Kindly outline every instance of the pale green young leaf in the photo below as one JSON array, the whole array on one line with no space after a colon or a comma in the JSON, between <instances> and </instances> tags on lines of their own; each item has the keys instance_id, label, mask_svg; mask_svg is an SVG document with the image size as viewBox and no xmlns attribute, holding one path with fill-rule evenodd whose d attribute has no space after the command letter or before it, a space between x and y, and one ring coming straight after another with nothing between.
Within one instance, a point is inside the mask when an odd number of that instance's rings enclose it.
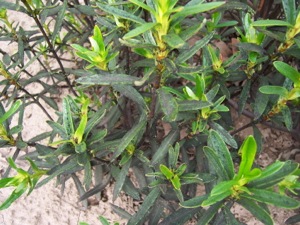
<instances>
[{"instance_id":1,"label":"pale green young leaf","mask_svg":"<svg viewBox=\"0 0 300 225\"><path fill-rule=\"evenodd\" d=\"M23 187L19 190L14 190L11 194L0 206L0 210L2 210L6 209L17 199L26 191L26 186Z\"/></svg>"},{"instance_id":2,"label":"pale green young leaf","mask_svg":"<svg viewBox=\"0 0 300 225\"><path fill-rule=\"evenodd\" d=\"M172 180L171 179L174 175L174 174L169 168L162 164L159 166L159 167L162 174L164 174L164 175L168 180Z\"/></svg>"},{"instance_id":3,"label":"pale green young leaf","mask_svg":"<svg viewBox=\"0 0 300 225\"><path fill-rule=\"evenodd\" d=\"M0 118L0 124L2 123L13 115L18 110L22 103L22 101L20 100L18 100L14 103L13 104L8 111L3 114Z\"/></svg>"},{"instance_id":4,"label":"pale green young leaf","mask_svg":"<svg viewBox=\"0 0 300 225\"><path fill-rule=\"evenodd\" d=\"M173 178L172 177L171 182L173 186L176 190L180 190L181 186L180 179L178 175L176 173ZM181 194L180 196L179 194L180 197L179 198L181 203L183 201L183 197L181 197L181 196L182 194L180 193L182 192L178 192Z\"/></svg>"},{"instance_id":5,"label":"pale green young leaf","mask_svg":"<svg viewBox=\"0 0 300 225\"><path fill-rule=\"evenodd\" d=\"M186 44L184 40L178 35L174 33L170 34L168 34L164 36L163 35L163 39L171 48L175 48L178 49L182 47Z\"/></svg>"},{"instance_id":6,"label":"pale green young leaf","mask_svg":"<svg viewBox=\"0 0 300 225\"><path fill-rule=\"evenodd\" d=\"M256 142L253 136L251 135L244 140L244 141L238 152L241 156L241 161L238 174L237 175L236 180L238 180L250 173L252 167L255 159L257 148Z\"/></svg>"},{"instance_id":7,"label":"pale green young leaf","mask_svg":"<svg viewBox=\"0 0 300 225\"><path fill-rule=\"evenodd\" d=\"M100 28L96 25L95 25L94 29L93 33L94 31L93 37L92 37L96 42L99 49L98 51L102 54L105 53L105 45L102 34Z\"/></svg>"}]
</instances>

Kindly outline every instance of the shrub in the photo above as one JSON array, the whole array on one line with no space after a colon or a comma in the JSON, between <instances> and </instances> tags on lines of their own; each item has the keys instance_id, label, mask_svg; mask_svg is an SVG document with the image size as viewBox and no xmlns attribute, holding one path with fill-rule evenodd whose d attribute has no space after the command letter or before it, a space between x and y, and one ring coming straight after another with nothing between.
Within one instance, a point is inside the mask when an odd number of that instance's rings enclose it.
<instances>
[{"instance_id":1,"label":"shrub","mask_svg":"<svg viewBox=\"0 0 300 225\"><path fill-rule=\"evenodd\" d=\"M215 1L207 3L203 1L155 0L104 1L50 0L22 0L15 3L0 1L1 41L17 42L18 52L13 55L1 50L2 58L0 66L1 81L0 128L0 147L15 147L14 157L7 159L10 165L0 183L1 188L11 186L16 187L9 198L0 205L2 210L8 207L28 189L28 194L56 177L61 184L72 178L79 192L81 201L87 202L87 198L102 191L110 181L114 180L113 200L123 191L134 199L144 201L134 216L119 208L119 212L128 219L128 224L183 224L193 218L200 224L241 224L230 211L234 203L240 204L265 224L273 224L267 204L290 209L298 208L297 191L300 187L298 163L291 161L277 161L263 168L255 163L255 158L260 154L262 137L257 125L262 124L289 132L299 138L297 127L299 119L300 74L297 69L300 41L297 35L300 31L300 16L298 2L291 0L273 4L239 1ZM27 141L22 138L24 110L31 104L37 104L46 114L51 131L42 133ZM251 122L242 128L253 127L253 133L241 143L233 136L231 113L234 109L250 118ZM14 10L30 16L36 24L30 31L8 19L7 10ZM232 55L225 59L215 43L222 41L228 44L233 37L238 39ZM34 150L24 156L30 163L30 169L26 171L15 164L15 159L28 145ZM52 96L66 87L71 93L63 98L61 111ZM32 95L27 86L38 82L43 89ZM57 110L58 120L53 119L46 109L45 104ZM40 64L42 69L34 74L27 71L36 62ZM63 63L70 60L78 62L78 69L68 68ZM18 114L18 124L12 128L11 117ZM17 175L9 177L10 168L16 170ZM200 186L205 186L205 193L197 193ZM299 217L295 216L288 221L299 221ZM78 176L82 170L84 174L83 180ZM101 223L109 223L103 217ZM129 170L134 173L128 177ZM93 181L93 177L101 178Z\"/></svg>"}]
</instances>

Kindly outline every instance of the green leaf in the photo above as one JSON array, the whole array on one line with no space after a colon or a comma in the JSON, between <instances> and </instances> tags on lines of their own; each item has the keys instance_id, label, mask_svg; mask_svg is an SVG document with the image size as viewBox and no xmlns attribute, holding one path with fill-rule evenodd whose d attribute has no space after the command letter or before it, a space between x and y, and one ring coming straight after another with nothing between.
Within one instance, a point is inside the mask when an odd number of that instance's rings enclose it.
<instances>
[{"instance_id":1,"label":"green leaf","mask_svg":"<svg viewBox=\"0 0 300 225\"><path fill-rule=\"evenodd\" d=\"M154 188L147 196L144 200L143 203L136 214L131 217L127 224L128 225L135 225L139 224L146 219L146 217L150 210L154 205L156 201L160 194L160 192L159 188Z\"/></svg>"},{"instance_id":2,"label":"green leaf","mask_svg":"<svg viewBox=\"0 0 300 225\"><path fill-rule=\"evenodd\" d=\"M6 209L17 199L25 192L27 187L26 186L28 185L24 184L19 184L22 185L21 189L17 190L17 189L13 191L11 195L0 205L0 210L2 210Z\"/></svg>"},{"instance_id":3,"label":"green leaf","mask_svg":"<svg viewBox=\"0 0 300 225\"><path fill-rule=\"evenodd\" d=\"M265 111L268 104L269 98L268 96L259 91L257 91L255 95L254 111L255 119L258 119ZM267 79L264 77L259 77L259 84L260 86L264 86L267 85Z\"/></svg>"},{"instance_id":4,"label":"green leaf","mask_svg":"<svg viewBox=\"0 0 300 225\"><path fill-rule=\"evenodd\" d=\"M236 149L237 147L238 149L238 146L235 140L230 134L229 132L225 130L222 126L214 122L211 122L210 125L213 129L217 131L220 136L222 137L225 142L226 143L232 147Z\"/></svg>"},{"instance_id":5,"label":"green leaf","mask_svg":"<svg viewBox=\"0 0 300 225\"><path fill-rule=\"evenodd\" d=\"M179 208L179 209L169 215L160 222L159 225L183 225L188 224L189 220L193 218L199 211L200 213L201 208L185 209L187 208Z\"/></svg>"},{"instance_id":6,"label":"green leaf","mask_svg":"<svg viewBox=\"0 0 300 225\"><path fill-rule=\"evenodd\" d=\"M131 2L148 11L153 15L156 15L156 11L154 9L147 5L142 2L143 1L137 0L128 0Z\"/></svg>"},{"instance_id":7,"label":"green leaf","mask_svg":"<svg viewBox=\"0 0 300 225\"><path fill-rule=\"evenodd\" d=\"M285 221L286 224L290 225L294 225L300 222L300 214L295 214L297 215L292 216Z\"/></svg>"},{"instance_id":8,"label":"green leaf","mask_svg":"<svg viewBox=\"0 0 300 225\"><path fill-rule=\"evenodd\" d=\"M284 11L286 20L291 24L294 24L295 22L296 13L295 12L297 11L296 8L295 0L281 0Z\"/></svg>"},{"instance_id":9,"label":"green leaf","mask_svg":"<svg viewBox=\"0 0 300 225\"><path fill-rule=\"evenodd\" d=\"M87 85L112 85L131 84L131 85L136 81L138 81L138 78L124 74L108 74L104 75L100 74L93 74L95 75L91 75L79 78L76 81L79 83Z\"/></svg>"},{"instance_id":10,"label":"green leaf","mask_svg":"<svg viewBox=\"0 0 300 225\"><path fill-rule=\"evenodd\" d=\"M208 146L212 148L219 157L222 164L224 168L225 169L229 179L232 179L234 176L234 167L232 159L229 151L225 143L221 137L216 131L212 130L211 130L208 137Z\"/></svg>"},{"instance_id":11,"label":"green leaf","mask_svg":"<svg viewBox=\"0 0 300 225\"><path fill-rule=\"evenodd\" d=\"M139 35L146 32L146 31L150 30L156 25L158 24L156 23L145 23L139 26L134 29L131 30L123 36L123 39L129 39L131 38Z\"/></svg>"},{"instance_id":12,"label":"green leaf","mask_svg":"<svg viewBox=\"0 0 300 225\"><path fill-rule=\"evenodd\" d=\"M247 199L241 198L236 202L241 205L250 212L251 212L253 216L260 220L264 225L273 225L274 223L270 215L265 209L265 208L261 206L254 201L250 199Z\"/></svg>"},{"instance_id":13,"label":"green leaf","mask_svg":"<svg viewBox=\"0 0 300 225\"><path fill-rule=\"evenodd\" d=\"M275 20L270 19L266 20L260 20L252 22L252 26L256 27L260 27L277 26L283 26L292 27L292 24L289 23L285 21L281 20Z\"/></svg>"},{"instance_id":14,"label":"green leaf","mask_svg":"<svg viewBox=\"0 0 300 225\"><path fill-rule=\"evenodd\" d=\"M176 190L180 190L181 186L180 179L178 176L179 175L174 175L174 176L171 180L171 182L173 186L175 189ZM182 203L183 199L184 198L181 198L183 197L179 198ZM182 196L182 194L180 195Z\"/></svg>"},{"instance_id":15,"label":"green leaf","mask_svg":"<svg viewBox=\"0 0 300 225\"><path fill-rule=\"evenodd\" d=\"M264 169L261 174L260 177L248 183L247 186L250 187L258 188L263 189L269 188L279 183L280 182L287 176L294 173L298 168L298 164L294 162L290 161L283 162L277 161L276 161Z\"/></svg>"},{"instance_id":16,"label":"green leaf","mask_svg":"<svg viewBox=\"0 0 300 225\"><path fill-rule=\"evenodd\" d=\"M251 193L252 194L242 193L241 196L242 197L249 199L250 199L264 203L271 204L277 207L290 209L294 209L299 207L300 206L300 202L290 197L276 193L277 192L269 191L269 190L249 188L249 190Z\"/></svg>"},{"instance_id":17,"label":"green leaf","mask_svg":"<svg viewBox=\"0 0 300 225\"><path fill-rule=\"evenodd\" d=\"M239 102L238 100L239 109L238 111L239 115L242 113L247 102L247 98L248 99L251 86L251 81L252 80L248 79L245 84L240 95Z\"/></svg>"},{"instance_id":18,"label":"green leaf","mask_svg":"<svg viewBox=\"0 0 300 225\"><path fill-rule=\"evenodd\" d=\"M171 180L171 179L174 175L174 174L169 168L162 164L159 166L161 173L162 171L162 175L163 173L165 177L169 180Z\"/></svg>"},{"instance_id":19,"label":"green leaf","mask_svg":"<svg viewBox=\"0 0 300 225\"><path fill-rule=\"evenodd\" d=\"M113 88L118 91L122 94L126 96L128 98L137 103L137 104L141 111L149 110L147 105L143 97L139 91L138 91L133 87L129 85L113 85Z\"/></svg>"},{"instance_id":20,"label":"green leaf","mask_svg":"<svg viewBox=\"0 0 300 225\"><path fill-rule=\"evenodd\" d=\"M260 92L264 93L265 94L269 94L278 95L282 97L287 97L288 95L288 90L285 88L281 86L263 86L259 88Z\"/></svg>"},{"instance_id":21,"label":"green leaf","mask_svg":"<svg viewBox=\"0 0 300 225\"><path fill-rule=\"evenodd\" d=\"M292 117L290 109L286 106L281 108L281 113L282 113L285 125L288 130L291 131L293 127Z\"/></svg>"},{"instance_id":22,"label":"green leaf","mask_svg":"<svg viewBox=\"0 0 300 225\"><path fill-rule=\"evenodd\" d=\"M169 134L165 137L160 146L156 151L153 156L151 162L152 165L154 166L161 162L161 160L163 160L168 151L169 146L173 144L177 139L179 135L179 130L177 129L172 129Z\"/></svg>"},{"instance_id":23,"label":"green leaf","mask_svg":"<svg viewBox=\"0 0 300 225\"><path fill-rule=\"evenodd\" d=\"M129 159L125 165L123 166L116 179L115 188L114 186L113 195L113 201L115 201L118 196L118 195L122 189L123 186L128 173L128 171L130 167L132 159Z\"/></svg>"},{"instance_id":24,"label":"green leaf","mask_svg":"<svg viewBox=\"0 0 300 225\"><path fill-rule=\"evenodd\" d=\"M65 14L67 7L68 0L64 0L62 6L60 10L57 14L57 16L53 32L52 33L51 41L54 45L54 42L59 31L61 30L63 21L65 16Z\"/></svg>"},{"instance_id":25,"label":"green leaf","mask_svg":"<svg viewBox=\"0 0 300 225\"><path fill-rule=\"evenodd\" d=\"M171 48L175 48L177 49L183 47L185 45L185 41L178 35L173 33L172 34L168 34L164 36L163 35L163 39Z\"/></svg>"},{"instance_id":26,"label":"green leaf","mask_svg":"<svg viewBox=\"0 0 300 225\"><path fill-rule=\"evenodd\" d=\"M114 161L117 157L121 155L122 153L126 148L139 133L142 132L143 129L145 129L147 120L145 119L146 115L144 114L142 114L140 118L136 123L124 136L121 140L119 144L112 157L111 161Z\"/></svg>"},{"instance_id":27,"label":"green leaf","mask_svg":"<svg viewBox=\"0 0 300 225\"><path fill-rule=\"evenodd\" d=\"M113 15L122 18L135 22L139 24L144 24L145 22L144 20L139 17L138 17L133 14L123 10L121 10L112 6L103 4L97 2L96 4L99 8L108 13L111 15Z\"/></svg>"},{"instance_id":28,"label":"green leaf","mask_svg":"<svg viewBox=\"0 0 300 225\"><path fill-rule=\"evenodd\" d=\"M275 61L273 64L276 69L283 75L288 78L292 81L293 81L295 87L300 87L300 74L296 69L284 62L279 61Z\"/></svg>"},{"instance_id":29,"label":"green leaf","mask_svg":"<svg viewBox=\"0 0 300 225\"><path fill-rule=\"evenodd\" d=\"M241 156L241 161L239 171L236 178L238 180L242 178L243 176L247 176L251 171L251 169L253 165L255 159L257 148L256 142L253 136L251 135L244 140L244 141L238 152Z\"/></svg>"},{"instance_id":30,"label":"green leaf","mask_svg":"<svg viewBox=\"0 0 300 225\"><path fill-rule=\"evenodd\" d=\"M171 20L174 20L180 17L185 17L196 14L203 12L205 12L216 8L221 6L222 5L226 3L224 2L211 2L209 3L202 3L195 5L190 6L186 6L180 11L176 13L172 16L171 15Z\"/></svg>"},{"instance_id":31,"label":"green leaf","mask_svg":"<svg viewBox=\"0 0 300 225\"><path fill-rule=\"evenodd\" d=\"M63 110L62 108L63 114L63 124L65 131L69 138L74 134L74 126L72 117L72 113L70 109L70 105L68 100L69 99L65 98L63 100Z\"/></svg>"},{"instance_id":32,"label":"green leaf","mask_svg":"<svg viewBox=\"0 0 300 225\"><path fill-rule=\"evenodd\" d=\"M159 100L161 107L162 110L166 116L167 120L169 121L173 121L176 119L178 112L178 104L173 96L169 93L163 89L159 88L157 92L158 92Z\"/></svg>"},{"instance_id":33,"label":"green leaf","mask_svg":"<svg viewBox=\"0 0 300 225\"><path fill-rule=\"evenodd\" d=\"M177 100L178 106L178 111L180 112L193 111L198 110L211 106L211 103L207 102L192 100L179 100L178 102Z\"/></svg>"},{"instance_id":34,"label":"green leaf","mask_svg":"<svg viewBox=\"0 0 300 225\"><path fill-rule=\"evenodd\" d=\"M227 172L224 167L220 158L217 154L215 150L214 150L209 147L205 146L203 149L205 155L211 166L211 167L216 173L218 177L218 179L222 181L229 180L229 178Z\"/></svg>"},{"instance_id":35,"label":"green leaf","mask_svg":"<svg viewBox=\"0 0 300 225\"><path fill-rule=\"evenodd\" d=\"M178 160L180 149L180 144L177 142L175 146L175 148L174 148L171 146L169 147L168 152L168 164L170 168L175 168Z\"/></svg>"},{"instance_id":36,"label":"green leaf","mask_svg":"<svg viewBox=\"0 0 300 225\"><path fill-rule=\"evenodd\" d=\"M207 199L209 195L208 194L204 194L206 195L197 196L193 198L186 201L180 203L181 206L185 208L196 208L201 207L202 203L203 203L203 201Z\"/></svg>"},{"instance_id":37,"label":"green leaf","mask_svg":"<svg viewBox=\"0 0 300 225\"><path fill-rule=\"evenodd\" d=\"M10 108L9 110L2 115L1 114L0 120L0 124L1 124L9 118L18 110L22 103L22 101L21 100L17 100Z\"/></svg>"},{"instance_id":38,"label":"green leaf","mask_svg":"<svg viewBox=\"0 0 300 225\"><path fill-rule=\"evenodd\" d=\"M205 225L209 224L209 223L218 212L221 207L223 206L223 202L219 202L209 207L208 211L207 209L206 211L201 217L198 221L197 225Z\"/></svg>"},{"instance_id":39,"label":"green leaf","mask_svg":"<svg viewBox=\"0 0 300 225\"><path fill-rule=\"evenodd\" d=\"M207 35L200 40L195 43L190 49L186 50L185 50L180 54L178 56L176 60L174 61L179 64L180 64L184 62L194 56L195 53L197 52L206 45L207 45L209 41L210 41L214 34L214 32L211 32L211 33Z\"/></svg>"}]
</instances>

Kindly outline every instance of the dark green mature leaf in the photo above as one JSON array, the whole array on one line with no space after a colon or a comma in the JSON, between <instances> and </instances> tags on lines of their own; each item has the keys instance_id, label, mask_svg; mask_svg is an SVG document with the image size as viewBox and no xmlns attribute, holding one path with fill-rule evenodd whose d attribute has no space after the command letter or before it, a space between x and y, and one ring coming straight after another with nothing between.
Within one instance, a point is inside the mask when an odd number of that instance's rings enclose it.
<instances>
[{"instance_id":1,"label":"dark green mature leaf","mask_svg":"<svg viewBox=\"0 0 300 225\"><path fill-rule=\"evenodd\" d=\"M132 159L131 157L122 168L117 177L115 185L113 192L113 201L115 201L118 196L118 195L122 189L123 186L128 173L128 171L130 167Z\"/></svg>"},{"instance_id":2,"label":"dark green mature leaf","mask_svg":"<svg viewBox=\"0 0 300 225\"><path fill-rule=\"evenodd\" d=\"M298 168L298 164L294 162L290 161L283 162L277 161L272 164L266 167L262 172L260 177L248 183L247 187L252 187L264 189L269 188L277 184L281 181L287 176L295 172Z\"/></svg>"},{"instance_id":3,"label":"dark green mature leaf","mask_svg":"<svg viewBox=\"0 0 300 225\"><path fill-rule=\"evenodd\" d=\"M134 84L135 81L138 81L138 78L124 74L104 74L106 75L98 74L93 74L95 75L91 75L83 77L78 78L77 81L79 83L87 85L111 85Z\"/></svg>"},{"instance_id":4,"label":"dark green mature leaf","mask_svg":"<svg viewBox=\"0 0 300 225\"><path fill-rule=\"evenodd\" d=\"M137 103L141 110L148 110L148 107L143 97L140 93L139 91L138 91L133 87L129 85L113 85L113 88L118 91L122 94L126 96L128 98Z\"/></svg>"},{"instance_id":5,"label":"dark green mature leaf","mask_svg":"<svg viewBox=\"0 0 300 225\"><path fill-rule=\"evenodd\" d=\"M144 200L143 203L136 214L131 217L127 224L128 225L135 225L139 224L146 219L146 217L148 214L151 208L155 203L160 194L160 192L159 188L155 188L151 190L151 191Z\"/></svg>"},{"instance_id":6,"label":"dark green mature leaf","mask_svg":"<svg viewBox=\"0 0 300 225\"><path fill-rule=\"evenodd\" d=\"M146 119L146 115L144 114L143 113L137 122L124 136L121 140L117 148L114 153L112 158L111 161L114 161L117 157L121 155L122 153L134 138L145 128L147 120Z\"/></svg>"},{"instance_id":7,"label":"dark green mature leaf","mask_svg":"<svg viewBox=\"0 0 300 225\"><path fill-rule=\"evenodd\" d=\"M247 100L248 99L251 86L251 81L252 80L248 79L245 84L242 90L239 100L238 105L239 105L239 109L238 111L239 115L242 113L246 104Z\"/></svg>"},{"instance_id":8,"label":"dark green mature leaf","mask_svg":"<svg viewBox=\"0 0 300 225\"><path fill-rule=\"evenodd\" d=\"M132 216L131 214L126 211L122 208L113 204L110 204L113 211L117 214L122 218L129 220Z\"/></svg>"},{"instance_id":9,"label":"dark green mature leaf","mask_svg":"<svg viewBox=\"0 0 300 225\"><path fill-rule=\"evenodd\" d=\"M260 20L252 22L252 26L256 27L260 27L260 26L264 27L271 26L286 26L290 27L293 25L285 21L279 20L275 20L269 19L267 20Z\"/></svg>"},{"instance_id":10,"label":"dark green mature leaf","mask_svg":"<svg viewBox=\"0 0 300 225\"><path fill-rule=\"evenodd\" d=\"M122 18L135 22L141 24L145 23L145 21L139 17L138 17L133 14L123 10L121 10L115 7L108 5L107 5L100 3L97 2L96 4L99 8L108 13L111 15L113 15Z\"/></svg>"},{"instance_id":11,"label":"dark green mature leaf","mask_svg":"<svg viewBox=\"0 0 300 225\"><path fill-rule=\"evenodd\" d=\"M254 201L250 199L248 199L240 198L237 202L250 212L251 212L253 216L260 220L263 224L268 225L273 225L274 223L270 215L265 209L265 208L261 206Z\"/></svg>"},{"instance_id":12,"label":"dark green mature leaf","mask_svg":"<svg viewBox=\"0 0 300 225\"><path fill-rule=\"evenodd\" d=\"M293 126L292 117L290 109L286 106L282 108L281 109L281 114L282 112L284 122L286 127L289 131L292 130Z\"/></svg>"},{"instance_id":13,"label":"dark green mature leaf","mask_svg":"<svg viewBox=\"0 0 300 225\"><path fill-rule=\"evenodd\" d=\"M63 3L62 7L60 9L59 14L58 12L57 17L55 21L56 21L55 23L54 30L53 30L51 39L52 43L54 43L57 35L60 30L61 30L63 21L65 16L65 14L67 7L68 0L64 0Z\"/></svg>"},{"instance_id":14,"label":"dark green mature leaf","mask_svg":"<svg viewBox=\"0 0 300 225\"><path fill-rule=\"evenodd\" d=\"M188 209L184 208L181 208L176 211L172 213L161 222L160 221L159 225L182 225L186 224L186 222L194 217L194 215L198 213L201 209L199 208Z\"/></svg>"},{"instance_id":15,"label":"dark green mature leaf","mask_svg":"<svg viewBox=\"0 0 300 225\"><path fill-rule=\"evenodd\" d=\"M296 215L295 215L289 218L285 221L285 224L292 225L294 225L300 222L300 214Z\"/></svg>"},{"instance_id":16,"label":"dark green mature leaf","mask_svg":"<svg viewBox=\"0 0 300 225\"><path fill-rule=\"evenodd\" d=\"M209 195L208 194L204 194L206 195L197 196L193 198L186 201L180 203L181 206L185 208L196 208L201 207L202 203L203 203L203 201L207 199Z\"/></svg>"},{"instance_id":17,"label":"dark green mature leaf","mask_svg":"<svg viewBox=\"0 0 300 225\"><path fill-rule=\"evenodd\" d=\"M69 138L68 135L65 130L64 126L61 125L61 124L51 121L47 121L48 125L51 127L54 132L58 134L65 140L67 140Z\"/></svg>"},{"instance_id":18,"label":"dark green mature leaf","mask_svg":"<svg viewBox=\"0 0 300 225\"><path fill-rule=\"evenodd\" d=\"M227 174L229 179L233 179L234 173L234 167L232 159L229 151L225 143L221 137L216 131L212 130L211 130L208 137L208 146L212 148L219 157L220 160Z\"/></svg>"},{"instance_id":19,"label":"dark green mature leaf","mask_svg":"<svg viewBox=\"0 0 300 225\"><path fill-rule=\"evenodd\" d=\"M178 129L174 129L170 131L170 132L164 139L160 146L156 151L152 158L151 163L153 166L159 164L164 158L168 151L169 146L173 144L177 139L179 135L179 131Z\"/></svg>"},{"instance_id":20,"label":"dark green mature leaf","mask_svg":"<svg viewBox=\"0 0 300 225\"><path fill-rule=\"evenodd\" d=\"M220 158L217 154L215 150L209 147L205 146L203 150L204 150L204 153L207 159L211 165L211 167L216 173L220 181L224 181L229 180L229 177L226 170L225 169Z\"/></svg>"},{"instance_id":21,"label":"dark green mature leaf","mask_svg":"<svg viewBox=\"0 0 300 225\"><path fill-rule=\"evenodd\" d=\"M220 125L214 122L211 122L210 125L213 129L217 131L220 136L222 137L225 142L226 143L232 147L236 149L237 147L238 149L238 146L234 138L230 135L228 131L227 131Z\"/></svg>"},{"instance_id":22,"label":"dark green mature leaf","mask_svg":"<svg viewBox=\"0 0 300 225\"><path fill-rule=\"evenodd\" d=\"M179 100L178 102L177 100L178 106L178 111L181 112L191 111L198 110L211 106L212 104L208 102L197 101L193 100L189 101L190 100L182 100L184 101Z\"/></svg>"},{"instance_id":23,"label":"dark green mature leaf","mask_svg":"<svg viewBox=\"0 0 300 225\"><path fill-rule=\"evenodd\" d=\"M214 34L214 32L211 32L211 33L207 35L200 40L195 43L189 50L185 50L177 57L176 62L176 63L180 64L184 62L194 56L194 54L206 45L210 41Z\"/></svg>"},{"instance_id":24,"label":"dark green mature leaf","mask_svg":"<svg viewBox=\"0 0 300 225\"><path fill-rule=\"evenodd\" d=\"M283 195L276 193L277 192L261 189L249 188L249 192L250 190L251 194L246 193L242 193L241 196L242 197L253 200L258 201L264 203L271 204L278 207L282 208L293 209L297 208L300 206L300 202L295 199L292 198L285 195Z\"/></svg>"},{"instance_id":25,"label":"dark green mature leaf","mask_svg":"<svg viewBox=\"0 0 300 225\"><path fill-rule=\"evenodd\" d=\"M63 124L65 131L69 138L74 134L74 126L72 117L72 113L71 111L69 102L67 98L64 98L63 101Z\"/></svg>"},{"instance_id":26,"label":"dark green mature leaf","mask_svg":"<svg viewBox=\"0 0 300 225\"><path fill-rule=\"evenodd\" d=\"M166 116L166 119L169 121L173 121L176 119L178 112L178 104L175 99L170 93L165 90L160 88L157 92L158 92L160 105L162 110Z\"/></svg>"},{"instance_id":27,"label":"dark green mature leaf","mask_svg":"<svg viewBox=\"0 0 300 225\"><path fill-rule=\"evenodd\" d=\"M40 96L49 106L58 111L59 109L57 105L57 103L58 102L54 101L54 99L43 94L44 95L40 95Z\"/></svg>"},{"instance_id":28,"label":"dark green mature leaf","mask_svg":"<svg viewBox=\"0 0 300 225\"><path fill-rule=\"evenodd\" d=\"M259 91L257 91L255 95L254 111L255 119L258 119L264 112L267 106L269 99L269 97L261 92ZM265 77L261 77L259 78L260 86L264 86L268 84L267 79Z\"/></svg>"},{"instance_id":29,"label":"dark green mature leaf","mask_svg":"<svg viewBox=\"0 0 300 225\"><path fill-rule=\"evenodd\" d=\"M285 17L290 24L294 24L295 22L296 13L295 12L297 11L296 8L295 0L282 0L282 5L285 13Z\"/></svg>"},{"instance_id":30,"label":"dark green mature leaf","mask_svg":"<svg viewBox=\"0 0 300 225\"><path fill-rule=\"evenodd\" d=\"M207 209L206 211L201 217L198 221L197 225L207 225L213 218L218 212L218 210L222 207L224 203L223 202L219 202L209 207L208 211Z\"/></svg>"},{"instance_id":31,"label":"dark green mature leaf","mask_svg":"<svg viewBox=\"0 0 300 225\"><path fill-rule=\"evenodd\" d=\"M28 12L27 11L24 7L14 3L6 1L2 0L4 1L0 1L0 8L10 9L10 10L23 12L24 13Z\"/></svg>"}]
</instances>

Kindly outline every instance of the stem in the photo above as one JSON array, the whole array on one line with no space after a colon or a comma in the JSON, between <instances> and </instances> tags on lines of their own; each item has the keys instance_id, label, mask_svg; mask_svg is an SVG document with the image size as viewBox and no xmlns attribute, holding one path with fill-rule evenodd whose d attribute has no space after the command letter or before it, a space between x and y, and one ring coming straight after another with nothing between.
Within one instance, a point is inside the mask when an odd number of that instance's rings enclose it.
<instances>
[{"instance_id":1,"label":"stem","mask_svg":"<svg viewBox=\"0 0 300 225\"><path fill-rule=\"evenodd\" d=\"M78 96L73 87L70 81L67 76L67 74L63 66L61 61L54 48L54 47L51 42L43 27L35 13L31 8L31 7L27 2L26 0L21 0L22 2L25 6L29 13L33 18L43 35L50 49L50 50L53 54L65 78L65 80L69 87L72 93L76 96Z\"/></svg>"}]
</instances>

